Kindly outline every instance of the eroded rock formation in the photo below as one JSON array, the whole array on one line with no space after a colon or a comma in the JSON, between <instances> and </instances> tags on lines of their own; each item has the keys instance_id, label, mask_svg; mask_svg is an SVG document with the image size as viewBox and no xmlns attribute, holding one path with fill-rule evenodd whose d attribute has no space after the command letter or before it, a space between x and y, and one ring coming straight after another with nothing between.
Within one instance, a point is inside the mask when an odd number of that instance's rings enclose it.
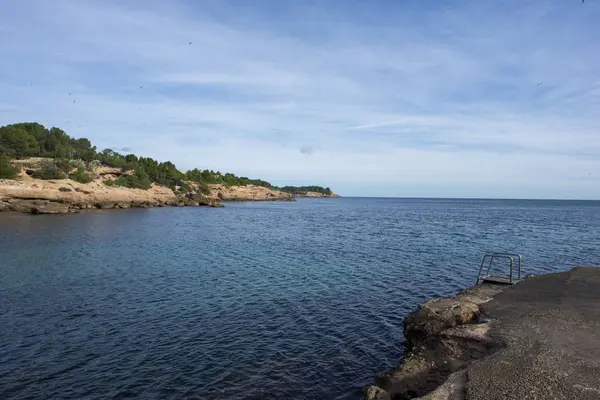
<instances>
[{"instance_id":1,"label":"eroded rock formation","mask_svg":"<svg viewBox=\"0 0 600 400\"><path fill-rule=\"evenodd\" d=\"M462 389L461 383L463 378L460 372L470 363L502 348L502 344L488 336L489 322L480 319L481 313L480 306L489 301L502 290L502 286L486 284L467 289L453 297L429 300L404 318L404 330L406 354L404 361L401 365L391 370L377 374L374 385L366 389L364 398L369 400L384 399L411 399L427 395L426 399L452 399L452 394L459 393Z\"/></svg>"}]
</instances>

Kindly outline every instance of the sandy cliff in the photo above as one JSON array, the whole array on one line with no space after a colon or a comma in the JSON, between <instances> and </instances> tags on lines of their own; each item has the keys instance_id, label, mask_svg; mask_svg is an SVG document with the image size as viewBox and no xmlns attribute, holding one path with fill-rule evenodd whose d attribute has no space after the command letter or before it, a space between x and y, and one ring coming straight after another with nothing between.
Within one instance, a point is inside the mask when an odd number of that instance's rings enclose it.
<instances>
[{"instance_id":1,"label":"sandy cliff","mask_svg":"<svg viewBox=\"0 0 600 400\"><path fill-rule=\"evenodd\" d=\"M109 179L115 179L120 175L129 173L116 168L102 167L94 172L95 179L91 183L83 184L69 179L51 180L34 179L29 174L38 168L40 159L28 159L15 163L21 170L16 180L0 180L0 211L15 211L31 213L58 213L77 212L81 210L99 208L103 209L122 208L176 206L221 206L220 201L241 201L294 200L290 194L258 186L238 186L210 185L211 193L207 196L196 194L179 194L168 188L155 185L147 190L108 186L103 183Z\"/></svg>"},{"instance_id":2,"label":"sandy cliff","mask_svg":"<svg viewBox=\"0 0 600 400\"><path fill-rule=\"evenodd\" d=\"M96 180L87 184L82 184L68 179L44 181L30 178L21 180L0 180L0 211L15 211L33 213L57 213L76 212L80 210L98 208L102 209L121 208L173 206L195 206L200 205L219 206L218 202L205 197L179 196L167 188L155 186L148 190L134 189L115 187L108 187L100 180Z\"/></svg>"},{"instance_id":3,"label":"sandy cliff","mask_svg":"<svg viewBox=\"0 0 600 400\"><path fill-rule=\"evenodd\" d=\"M232 201L271 201L269 200L291 201L295 200L291 194L275 190L260 186L249 185L247 186L227 186L219 184L213 184L208 186L210 187L212 192L209 197L215 200Z\"/></svg>"},{"instance_id":4,"label":"sandy cliff","mask_svg":"<svg viewBox=\"0 0 600 400\"><path fill-rule=\"evenodd\" d=\"M128 174L116 168L102 167L97 169L94 173L95 180L85 184L68 179L50 180L35 179L28 175L39 167L40 159L32 158L15 162L14 165L21 169L15 180L0 179L0 211L16 211L20 212L50 214L74 212L87 209L138 208L169 206L220 206L219 202L205 196L189 194L185 195L177 194L168 188L154 185L147 190L108 186L103 183L109 179L114 179L123 174Z\"/></svg>"}]
</instances>

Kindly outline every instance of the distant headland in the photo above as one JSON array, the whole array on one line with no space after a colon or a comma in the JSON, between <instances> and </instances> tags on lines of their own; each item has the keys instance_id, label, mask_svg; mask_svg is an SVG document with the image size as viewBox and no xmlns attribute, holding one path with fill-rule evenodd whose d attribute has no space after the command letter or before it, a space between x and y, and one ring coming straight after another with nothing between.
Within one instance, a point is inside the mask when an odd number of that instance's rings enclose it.
<instances>
[{"instance_id":1,"label":"distant headland","mask_svg":"<svg viewBox=\"0 0 600 400\"><path fill-rule=\"evenodd\" d=\"M0 211L16 211L32 213L59 213L76 212L83 209L176 206L222 206L221 201L266 201L273 200L292 201L297 197L340 197L327 188L316 186L285 186L280 188L260 179L252 179L218 171L194 169L182 172L170 161L162 162L132 154L121 154L111 149L97 150L87 138L73 138L61 129L55 127L48 129L37 122L12 124L0 127Z\"/></svg>"},{"instance_id":2,"label":"distant headland","mask_svg":"<svg viewBox=\"0 0 600 400\"><path fill-rule=\"evenodd\" d=\"M329 187L325 188L318 186L285 186L280 188L281 192L289 193L295 197L304 197L339 198L340 196L334 193Z\"/></svg>"}]
</instances>

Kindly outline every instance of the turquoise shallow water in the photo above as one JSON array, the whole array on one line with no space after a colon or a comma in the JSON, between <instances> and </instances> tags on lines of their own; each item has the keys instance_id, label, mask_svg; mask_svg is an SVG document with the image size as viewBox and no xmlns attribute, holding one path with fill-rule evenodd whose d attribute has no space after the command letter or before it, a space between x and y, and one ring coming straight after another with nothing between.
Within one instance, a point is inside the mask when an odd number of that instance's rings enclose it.
<instances>
[{"instance_id":1,"label":"turquoise shallow water","mask_svg":"<svg viewBox=\"0 0 600 400\"><path fill-rule=\"evenodd\" d=\"M446 295L472 284L482 252L489 250L518 251L525 255L524 273L558 272L576 265L600 265L600 202L479 200L349 199L303 199L294 203L234 203L223 209L177 208L102 211L60 216L30 216L0 213L0 397L4 399L93 399L122 398L199 399L360 398L360 388L370 383L375 373L396 364L402 356L402 316L428 297Z\"/></svg>"}]
</instances>

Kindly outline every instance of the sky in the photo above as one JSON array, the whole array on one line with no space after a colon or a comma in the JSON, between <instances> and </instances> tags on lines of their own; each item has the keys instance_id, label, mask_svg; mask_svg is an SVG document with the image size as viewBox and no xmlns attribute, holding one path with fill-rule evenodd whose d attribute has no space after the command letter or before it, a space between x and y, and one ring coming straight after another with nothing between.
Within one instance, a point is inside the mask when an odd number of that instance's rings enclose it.
<instances>
[{"instance_id":1,"label":"sky","mask_svg":"<svg viewBox=\"0 0 600 400\"><path fill-rule=\"evenodd\" d=\"M0 2L0 125L34 121L61 128L74 137L88 137L96 146L174 162L179 169L207 168L270 181L275 184L314 184L326 186L345 196L548 198L600 199L600 15L600 1L559 0L437 1L409 0L305 0L301 1L151 0L22 0Z\"/></svg>"}]
</instances>

